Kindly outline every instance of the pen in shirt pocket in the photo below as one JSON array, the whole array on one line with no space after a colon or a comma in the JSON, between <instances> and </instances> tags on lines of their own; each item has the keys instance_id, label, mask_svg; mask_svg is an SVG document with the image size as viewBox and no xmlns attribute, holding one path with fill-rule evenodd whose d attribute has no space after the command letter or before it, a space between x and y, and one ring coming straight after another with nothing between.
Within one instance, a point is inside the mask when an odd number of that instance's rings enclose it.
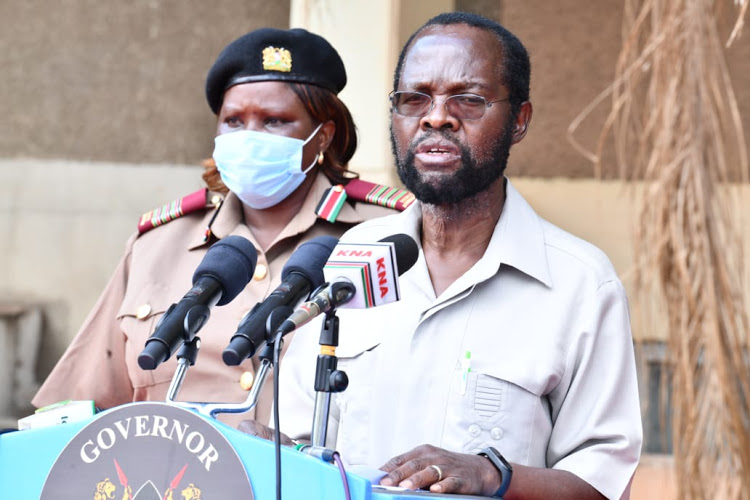
<instances>
[{"instance_id":1,"label":"pen in shirt pocket","mask_svg":"<svg viewBox=\"0 0 750 500\"><path fill-rule=\"evenodd\" d=\"M461 360L461 395L465 395L467 387L468 379L469 374L471 370L471 353L468 349Z\"/></svg>"}]
</instances>

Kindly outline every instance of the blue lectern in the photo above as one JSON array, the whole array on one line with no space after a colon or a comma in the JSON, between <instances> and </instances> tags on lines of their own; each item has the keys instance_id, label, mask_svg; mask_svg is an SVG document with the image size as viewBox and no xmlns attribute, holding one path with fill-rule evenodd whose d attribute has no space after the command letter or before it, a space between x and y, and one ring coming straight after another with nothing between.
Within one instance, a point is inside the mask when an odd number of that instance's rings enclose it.
<instances>
[{"instance_id":1,"label":"blue lectern","mask_svg":"<svg viewBox=\"0 0 750 500\"><path fill-rule=\"evenodd\" d=\"M125 405L98 414L87 421L64 424L46 428L0 434L0 489L2 497L16 500L106 498L137 500L219 498L271 500L276 496L275 450L273 443L242 433L222 423L189 410L164 403L143 402ZM281 465L282 499L345 499L344 482L337 466L282 446ZM347 480L352 499L359 500L425 497L466 498L453 495L438 495L425 492L384 491L376 488L365 478L347 472Z\"/></svg>"}]
</instances>

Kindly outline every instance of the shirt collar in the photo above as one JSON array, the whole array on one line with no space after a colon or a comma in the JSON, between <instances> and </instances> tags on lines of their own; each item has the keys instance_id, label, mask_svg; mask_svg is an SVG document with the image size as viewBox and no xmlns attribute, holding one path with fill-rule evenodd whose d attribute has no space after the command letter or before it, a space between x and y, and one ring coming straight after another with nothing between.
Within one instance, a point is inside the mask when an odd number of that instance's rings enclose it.
<instances>
[{"instance_id":1,"label":"shirt collar","mask_svg":"<svg viewBox=\"0 0 750 500\"><path fill-rule=\"evenodd\" d=\"M552 285L551 275L548 266L543 221L506 177L506 199L499 219L484 255L459 281L457 288L463 288L463 279L476 283L489 279L496 274L502 265L512 267L548 286ZM421 203L417 201L401 214L401 230L414 238L421 248Z\"/></svg>"},{"instance_id":2,"label":"shirt collar","mask_svg":"<svg viewBox=\"0 0 750 500\"><path fill-rule=\"evenodd\" d=\"M502 264L513 267L548 286L552 285L548 264L546 251L545 234L542 220L506 177L506 198L502 212L486 252L478 264L479 272L495 274Z\"/></svg>"}]
</instances>

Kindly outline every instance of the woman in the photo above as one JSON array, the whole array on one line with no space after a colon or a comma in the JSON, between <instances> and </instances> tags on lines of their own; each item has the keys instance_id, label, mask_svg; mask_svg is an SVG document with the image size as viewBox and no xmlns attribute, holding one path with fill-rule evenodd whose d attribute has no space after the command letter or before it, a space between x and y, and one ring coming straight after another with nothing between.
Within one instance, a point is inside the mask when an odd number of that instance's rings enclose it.
<instances>
[{"instance_id":1,"label":"woman","mask_svg":"<svg viewBox=\"0 0 750 500\"><path fill-rule=\"evenodd\" d=\"M191 276L212 243L229 235L241 235L253 243L259 255L254 277L242 293L227 305L215 308L200 334L201 348L195 365L190 368L177 399L185 401L243 402L248 395L239 385L241 374L257 369L257 358L246 360L239 366L226 366L220 356L244 315L278 286L283 265L300 244L319 235L339 236L349 227L371 217L393 211L382 207L349 201L333 216L319 217L315 209L332 186L346 184L348 193L366 184L346 169L356 147L355 125L347 108L336 96L346 84L346 72L338 53L325 39L304 30L260 29L240 37L224 49L207 75L206 90L207 100L218 121L213 159L203 177L209 187L144 216L112 278L74 340L33 400L37 407L65 399L93 399L100 409L140 400L164 400L177 363L174 356L151 372L140 369L136 360L163 313L191 287ZM271 382L265 387L258 405L249 414L221 416L230 425L251 417L267 423L270 415ZM402 197L399 209L409 203Z\"/></svg>"}]
</instances>

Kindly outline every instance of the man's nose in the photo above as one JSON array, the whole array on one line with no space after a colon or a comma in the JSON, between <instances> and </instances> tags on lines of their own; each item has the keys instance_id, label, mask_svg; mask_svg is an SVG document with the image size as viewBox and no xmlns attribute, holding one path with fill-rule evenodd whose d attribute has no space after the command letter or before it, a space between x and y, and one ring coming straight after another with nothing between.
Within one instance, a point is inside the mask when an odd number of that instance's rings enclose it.
<instances>
[{"instance_id":1,"label":"man's nose","mask_svg":"<svg viewBox=\"0 0 750 500\"><path fill-rule=\"evenodd\" d=\"M422 128L441 129L445 128L453 130L457 129L459 125L459 120L454 117L448 110L446 99L433 99L430 109L420 120L420 125Z\"/></svg>"}]
</instances>

